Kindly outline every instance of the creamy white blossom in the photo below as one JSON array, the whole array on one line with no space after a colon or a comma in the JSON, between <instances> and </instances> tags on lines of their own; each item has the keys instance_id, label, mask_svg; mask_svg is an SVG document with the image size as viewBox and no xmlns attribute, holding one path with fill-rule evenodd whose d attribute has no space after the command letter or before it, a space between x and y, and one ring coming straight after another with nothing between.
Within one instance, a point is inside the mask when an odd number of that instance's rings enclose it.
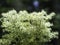
<instances>
[{"instance_id":1,"label":"creamy white blossom","mask_svg":"<svg viewBox=\"0 0 60 45\"><path fill-rule=\"evenodd\" d=\"M43 43L46 42L51 41L52 38L57 38L58 34L57 32L52 32L51 26L52 26L54 25L50 23L49 20L53 18L51 17L54 16L54 13L49 14L49 15L43 10L40 12L36 12L28 13L28 12L24 10L25 11L19 11L19 13L18 13L14 10L12 10L6 13L2 13L2 17L3 16L0 21L2 22L2 25L0 26L4 27L3 32L5 31L8 33L3 35L2 34L2 39L0 41L0 45L3 45L1 44L6 45L11 45L12 41L13 42L17 43L13 45L19 45L17 44L22 45L30 45L30 42L32 45L36 45L34 44L38 45L42 45L39 43ZM6 42L5 43L5 41L6 41ZM38 43L38 41L39 41L39 42Z\"/></svg>"}]
</instances>

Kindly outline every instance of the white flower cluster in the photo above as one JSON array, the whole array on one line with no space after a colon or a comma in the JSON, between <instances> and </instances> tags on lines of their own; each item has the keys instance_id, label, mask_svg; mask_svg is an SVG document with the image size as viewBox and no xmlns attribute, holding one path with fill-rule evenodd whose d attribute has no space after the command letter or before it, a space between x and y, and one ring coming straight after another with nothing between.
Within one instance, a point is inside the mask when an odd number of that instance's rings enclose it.
<instances>
[{"instance_id":1,"label":"white flower cluster","mask_svg":"<svg viewBox=\"0 0 60 45\"><path fill-rule=\"evenodd\" d=\"M2 40L5 39L6 41L10 40L8 45L12 44L11 43L11 42L15 42L16 44L15 45L19 44L20 45L30 45L31 42L33 44L31 45L36 45L34 44L39 45L39 43L50 41L52 38L56 38L58 34L57 32L51 32L51 28L50 28L53 24L52 25L49 21L50 18L51 20L53 15L54 17L54 13L49 14L49 16L43 9L41 12L37 12L29 13L26 11L21 11L18 13L14 10L12 10L6 13L2 13L3 18L2 16L1 20L2 18L1 22L2 20L2 27L4 27L4 28L3 32L4 31L10 32L9 33L2 36ZM0 45L4 44L3 45L5 44L3 42L5 41L1 42L0 40ZM19 41L16 41L16 37L18 40ZM8 43L8 42L7 41L7 43ZM7 45L7 44L6 43L6 45Z\"/></svg>"}]
</instances>

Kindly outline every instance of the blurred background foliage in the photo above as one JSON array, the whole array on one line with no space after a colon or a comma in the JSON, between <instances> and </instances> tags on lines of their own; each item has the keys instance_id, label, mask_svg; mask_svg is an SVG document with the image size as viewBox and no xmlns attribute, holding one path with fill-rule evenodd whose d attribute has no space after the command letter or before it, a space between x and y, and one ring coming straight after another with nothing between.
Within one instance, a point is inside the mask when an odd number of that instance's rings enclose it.
<instances>
[{"instance_id":1,"label":"blurred background foliage","mask_svg":"<svg viewBox=\"0 0 60 45\"><path fill-rule=\"evenodd\" d=\"M29 12L34 11L35 11L35 9L33 5L33 2L36 1L36 0L0 0L0 12L4 12L8 10L15 9L18 11L21 10L28 10ZM53 5L52 3L54 1L48 0L37 0L39 2L39 10L44 9L48 8L47 9L48 11L49 7L53 7L51 6ZM48 4L49 3L51 3L52 4L52 5ZM51 9L50 8L50 10L51 10Z\"/></svg>"},{"instance_id":2,"label":"blurred background foliage","mask_svg":"<svg viewBox=\"0 0 60 45\"><path fill-rule=\"evenodd\" d=\"M51 43L54 45L60 45L60 0L0 0L0 15L2 12L6 12L10 10L14 9L18 11L23 10L27 10L29 12L37 11L35 12L40 11L43 9L49 13L51 12L55 12L56 14L56 15L52 20L51 22L55 23L54 24L53 28L51 28L55 31L58 31L59 33L59 39L54 40L53 39ZM38 1L38 7L36 7L32 4L36 1ZM0 30L1 30L1 26L0 28ZM3 32L0 31L0 32L1 33ZM1 14L0 16L1 18ZM1 25L1 22L0 24Z\"/></svg>"}]
</instances>

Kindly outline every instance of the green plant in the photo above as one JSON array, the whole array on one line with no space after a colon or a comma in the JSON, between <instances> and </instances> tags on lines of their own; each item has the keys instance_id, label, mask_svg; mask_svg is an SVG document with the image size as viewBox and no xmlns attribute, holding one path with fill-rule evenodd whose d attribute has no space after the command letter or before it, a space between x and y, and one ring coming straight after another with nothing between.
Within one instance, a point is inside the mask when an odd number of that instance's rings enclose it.
<instances>
[{"instance_id":1,"label":"green plant","mask_svg":"<svg viewBox=\"0 0 60 45\"><path fill-rule=\"evenodd\" d=\"M37 12L29 13L26 11L20 11L18 14L15 10L11 10L13 11L10 11L6 13L2 13L3 18L2 16L1 20L2 24L1 26L3 27L3 33L7 32L5 33L7 34L2 35L2 38L0 40L0 45L41 45L46 42L51 41L52 38L57 38L58 33L56 32L50 31L52 30L51 27L53 24L50 24L49 20L53 18L51 17L54 16L54 13L52 13L48 15L47 14L46 12L42 10L41 12Z\"/></svg>"}]
</instances>

